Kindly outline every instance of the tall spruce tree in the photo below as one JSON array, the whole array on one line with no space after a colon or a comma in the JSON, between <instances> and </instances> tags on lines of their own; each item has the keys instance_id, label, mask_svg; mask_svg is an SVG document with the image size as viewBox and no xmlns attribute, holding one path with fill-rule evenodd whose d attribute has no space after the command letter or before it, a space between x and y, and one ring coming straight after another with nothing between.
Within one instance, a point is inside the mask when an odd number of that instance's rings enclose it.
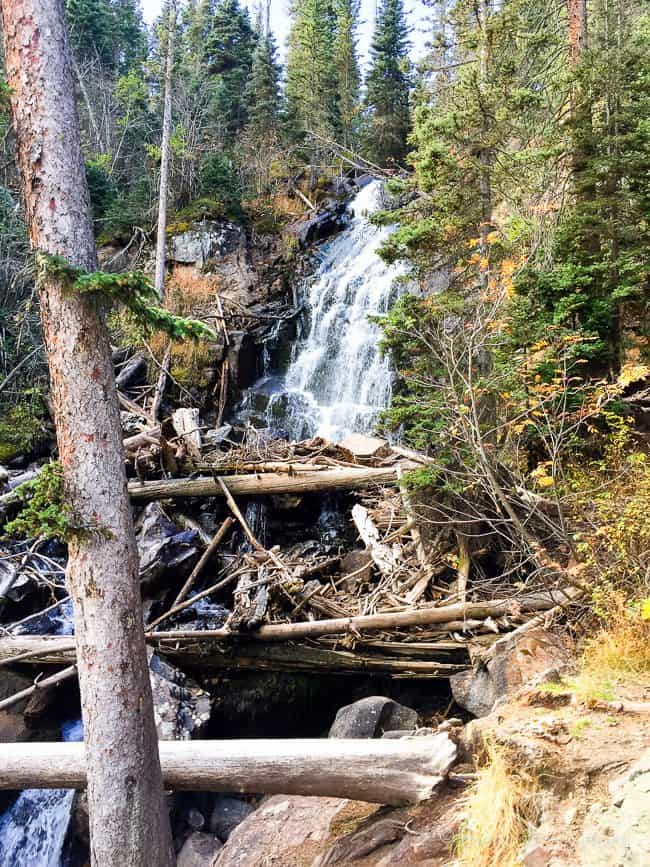
<instances>
[{"instance_id":1,"label":"tall spruce tree","mask_svg":"<svg viewBox=\"0 0 650 867\"><path fill-rule=\"evenodd\" d=\"M334 58L337 80L338 109L340 116L341 140L345 147L356 147L359 129L359 100L360 74L356 47L359 10L359 0L334 0L336 31L334 45Z\"/></svg>"},{"instance_id":2,"label":"tall spruce tree","mask_svg":"<svg viewBox=\"0 0 650 867\"><path fill-rule=\"evenodd\" d=\"M381 0L371 47L371 67L366 81L367 91L365 103L365 125L363 139L363 151L368 158L382 165L403 161L407 150L407 139L410 127L409 98L410 81L408 51L409 47L409 34L402 0Z\"/></svg>"},{"instance_id":3,"label":"tall spruce tree","mask_svg":"<svg viewBox=\"0 0 650 867\"><path fill-rule=\"evenodd\" d=\"M272 33L259 32L256 46L253 53L252 66L246 89L246 99L248 114L248 130L255 140L259 142L275 138L277 134L280 97L279 81L280 77L280 67L276 59L276 48Z\"/></svg>"},{"instance_id":4,"label":"tall spruce tree","mask_svg":"<svg viewBox=\"0 0 650 867\"><path fill-rule=\"evenodd\" d=\"M306 133L311 132L330 138L336 137L340 130L340 113L337 94L337 75L333 48L336 32L336 20L331 0L294 0L292 11L293 21L289 37L288 48L286 91L287 107L287 132L294 141L303 139Z\"/></svg>"},{"instance_id":5,"label":"tall spruce tree","mask_svg":"<svg viewBox=\"0 0 650 867\"><path fill-rule=\"evenodd\" d=\"M241 6L239 0L221 0L213 7L205 39L203 59L211 79L214 118L222 123L226 138L231 139L243 128L247 119L247 109L245 97L246 85L251 72L255 38L247 8ZM207 10L199 9L202 14Z\"/></svg>"}]
</instances>

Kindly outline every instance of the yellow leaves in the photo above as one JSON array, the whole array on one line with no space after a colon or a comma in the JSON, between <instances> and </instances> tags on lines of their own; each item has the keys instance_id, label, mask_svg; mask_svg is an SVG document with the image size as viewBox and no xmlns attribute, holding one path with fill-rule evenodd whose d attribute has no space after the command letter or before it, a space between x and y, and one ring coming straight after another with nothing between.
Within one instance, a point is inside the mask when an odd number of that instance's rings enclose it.
<instances>
[{"instance_id":1,"label":"yellow leaves","mask_svg":"<svg viewBox=\"0 0 650 867\"><path fill-rule=\"evenodd\" d=\"M646 598L642 600L640 609L641 615L642 620L646 621L650 621L650 598Z\"/></svg>"},{"instance_id":2,"label":"yellow leaves","mask_svg":"<svg viewBox=\"0 0 650 867\"><path fill-rule=\"evenodd\" d=\"M617 383L621 388L625 388L631 384L638 382L650 376L650 369L647 365L635 363L628 363L623 366L617 379Z\"/></svg>"},{"instance_id":3,"label":"yellow leaves","mask_svg":"<svg viewBox=\"0 0 650 867\"><path fill-rule=\"evenodd\" d=\"M468 241L468 248L473 249L480 245L482 239L478 238L473 238Z\"/></svg>"},{"instance_id":4,"label":"yellow leaves","mask_svg":"<svg viewBox=\"0 0 650 867\"><path fill-rule=\"evenodd\" d=\"M554 478L550 475L549 470L552 464L549 460L545 462L540 462L530 475L537 487L543 489L552 487L554 484Z\"/></svg>"}]
</instances>

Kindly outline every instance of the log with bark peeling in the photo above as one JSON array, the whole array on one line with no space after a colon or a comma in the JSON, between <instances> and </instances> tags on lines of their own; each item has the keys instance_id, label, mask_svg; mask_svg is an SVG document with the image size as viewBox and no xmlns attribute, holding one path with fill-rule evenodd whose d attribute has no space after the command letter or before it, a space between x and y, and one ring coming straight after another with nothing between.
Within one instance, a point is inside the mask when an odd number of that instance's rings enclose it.
<instances>
[{"instance_id":1,"label":"log with bark peeling","mask_svg":"<svg viewBox=\"0 0 650 867\"><path fill-rule=\"evenodd\" d=\"M297 494L336 489L362 489L378 484L394 484L396 480L396 468L355 467L324 471L302 472L294 476L272 473L228 476L228 490L235 496L257 496L269 494ZM134 481L129 483L128 489L132 500L149 500L190 497L223 497L224 493L217 478L205 477L193 479L174 479L142 482Z\"/></svg>"},{"instance_id":2,"label":"log with bark peeling","mask_svg":"<svg viewBox=\"0 0 650 867\"><path fill-rule=\"evenodd\" d=\"M322 673L375 673L399 679L443 679L468 668L470 663L466 646L459 642L453 650L449 641L435 649L430 643L424 659L413 651L409 657L338 650L306 644L278 644L257 642L250 638L241 638L230 644L198 639L190 643L171 639L158 639L157 634L147 634L147 642L159 652L191 668L199 668L205 671L227 671L244 670ZM0 663L12 661L18 655L23 663L42 665L58 664L75 661L74 642L64 637L18 636L8 649L6 641L0 641Z\"/></svg>"},{"instance_id":3,"label":"log with bark peeling","mask_svg":"<svg viewBox=\"0 0 650 867\"><path fill-rule=\"evenodd\" d=\"M160 741L159 747L164 783L168 788L178 790L275 794L339 797L398 806L430 799L457 759L457 747L445 733L429 737L365 740L343 739L207 741ZM83 743L17 743L4 745L0 757L0 789L51 788L84 788L86 784L85 747Z\"/></svg>"},{"instance_id":4,"label":"log with bark peeling","mask_svg":"<svg viewBox=\"0 0 650 867\"><path fill-rule=\"evenodd\" d=\"M399 545L390 546L381 540L379 532L371 519L367 509L359 503L352 508L352 517L360 537L368 550L373 561L383 575L392 578L399 563Z\"/></svg>"}]
</instances>

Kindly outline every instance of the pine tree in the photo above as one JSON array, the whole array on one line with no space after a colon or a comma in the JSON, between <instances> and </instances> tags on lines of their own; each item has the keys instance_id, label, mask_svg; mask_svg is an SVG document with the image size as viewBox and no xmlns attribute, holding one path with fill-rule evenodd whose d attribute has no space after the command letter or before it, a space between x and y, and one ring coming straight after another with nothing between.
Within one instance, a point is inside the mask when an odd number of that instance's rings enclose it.
<instances>
[{"instance_id":1,"label":"pine tree","mask_svg":"<svg viewBox=\"0 0 650 867\"><path fill-rule=\"evenodd\" d=\"M404 161L407 149L407 138L410 126L409 105L410 82L408 52L409 46L408 29L402 0L382 0L378 15L371 47L371 67L366 81L367 89L365 105L364 153L372 160L382 165L392 162Z\"/></svg>"},{"instance_id":2,"label":"pine tree","mask_svg":"<svg viewBox=\"0 0 650 867\"><path fill-rule=\"evenodd\" d=\"M254 140L259 142L275 138L277 133L279 109L279 89L280 67L276 59L276 49L272 33L259 33L256 47L253 55L251 72L246 89L246 99L248 115L248 129Z\"/></svg>"},{"instance_id":3,"label":"pine tree","mask_svg":"<svg viewBox=\"0 0 650 867\"><path fill-rule=\"evenodd\" d=\"M206 36L203 57L212 81L213 112L216 120L223 124L225 136L231 139L245 125L247 117L245 95L246 85L251 72L255 38L247 9L242 7L238 0L220 0L214 8Z\"/></svg>"},{"instance_id":4,"label":"pine tree","mask_svg":"<svg viewBox=\"0 0 650 867\"><path fill-rule=\"evenodd\" d=\"M357 143L359 120L359 99L360 77L356 46L356 35L359 12L359 0L334 0L334 9L336 20L336 32L334 44L334 58L337 80L338 107L342 137L342 144L346 147L354 147Z\"/></svg>"},{"instance_id":5,"label":"pine tree","mask_svg":"<svg viewBox=\"0 0 650 867\"><path fill-rule=\"evenodd\" d=\"M340 129L340 114L337 96L337 75L333 49L336 31L336 21L331 0L294 0L292 12L293 22L289 36L286 85L287 113L287 131L293 140L300 141L309 131L328 138L336 137Z\"/></svg>"}]
</instances>

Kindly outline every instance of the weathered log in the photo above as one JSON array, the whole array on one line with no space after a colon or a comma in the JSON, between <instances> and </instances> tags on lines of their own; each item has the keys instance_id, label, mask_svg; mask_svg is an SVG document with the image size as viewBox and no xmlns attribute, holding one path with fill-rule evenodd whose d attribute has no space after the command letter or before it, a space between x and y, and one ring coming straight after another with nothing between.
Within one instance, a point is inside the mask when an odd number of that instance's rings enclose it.
<instances>
[{"instance_id":1,"label":"weathered log","mask_svg":"<svg viewBox=\"0 0 650 867\"><path fill-rule=\"evenodd\" d=\"M249 640L265 642L292 640L343 633L355 633L367 630L382 630L436 624L456 624L459 620L468 619L475 620L502 616L515 611L519 613L549 610L559 605L568 604L580 595L580 591L572 587L564 589L523 596L518 598L477 603L458 603L438 608L430 607L412 611L283 624L270 624L246 635ZM73 646L73 641L63 637L23 636L0 639L0 660L36 648L39 641L44 650L43 661L61 661L61 654L52 659L52 653L66 651ZM185 641L207 642L236 640L239 636L226 628L216 630L172 631L153 633L146 637L149 643L165 640L178 645Z\"/></svg>"},{"instance_id":2,"label":"weathered log","mask_svg":"<svg viewBox=\"0 0 650 867\"><path fill-rule=\"evenodd\" d=\"M395 467L385 468L355 467L333 470L306 472L293 476L285 474L236 475L227 477L228 489L233 496L256 496L268 494L295 494L334 489L362 489L377 484L390 484L396 482L396 471ZM206 477L194 479L176 479L140 482L130 481L128 489L133 500L150 500L181 497L223 497L224 493L217 478Z\"/></svg>"},{"instance_id":3,"label":"weathered log","mask_svg":"<svg viewBox=\"0 0 650 867\"><path fill-rule=\"evenodd\" d=\"M352 510L352 517L360 537L368 550L373 561L383 575L391 578L394 574L399 561L398 546L392 547L381 541L380 535L366 508L357 503Z\"/></svg>"},{"instance_id":4,"label":"weathered log","mask_svg":"<svg viewBox=\"0 0 650 867\"><path fill-rule=\"evenodd\" d=\"M160 425L156 425L124 439L123 444L125 451L136 451L138 448L153 444L159 444L161 433Z\"/></svg>"},{"instance_id":5,"label":"weathered log","mask_svg":"<svg viewBox=\"0 0 650 867\"><path fill-rule=\"evenodd\" d=\"M201 445L200 414L198 409L194 408L179 408L172 415L172 422L174 429L185 446L188 454L191 459L200 459L201 455Z\"/></svg>"},{"instance_id":6,"label":"weathered log","mask_svg":"<svg viewBox=\"0 0 650 867\"><path fill-rule=\"evenodd\" d=\"M385 675L397 679L444 679L469 667L469 657L466 647L461 643L446 642L435 648L431 642L426 653L411 652L408 658L332 649L303 644L277 644L257 642L253 639L238 639L230 643L197 640L192 642L161 639L155 634L147 634L147 642L158 651L188 667L219 671L253 670L322 673L371 673ZM47 665L75 661L74 641L63 637L18 636L14 641L0 640L0 665L18 661L28 664Z\"/></svg>"},{"instance_id":7,"label":"weathered log","mask_svg":"<svg viewBox=\"0 0 650 867\"><path fill-rule=\"evenodd\" d=\"M398 806L430 799L456 760L457 748L445 733L429 737L357 740L351 739L203 741L160 741L159 750L165 785L174 790L306 795L338 797ZM4 745L0 757L0 789L51 788L84 788L86 784L85 747L83 743L13 743Z\"/></svg>"}]
</instances>

